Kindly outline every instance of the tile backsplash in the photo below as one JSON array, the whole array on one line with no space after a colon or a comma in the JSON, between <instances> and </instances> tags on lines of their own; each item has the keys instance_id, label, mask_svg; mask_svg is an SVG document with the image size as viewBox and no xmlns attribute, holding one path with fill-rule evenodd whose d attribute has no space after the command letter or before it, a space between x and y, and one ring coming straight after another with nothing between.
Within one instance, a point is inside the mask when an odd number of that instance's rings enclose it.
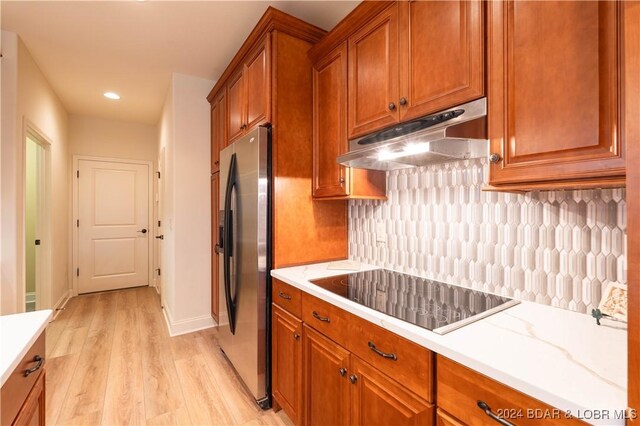
<instances>
[{"instance_id":1,"label":"tile backsplash","mask_svg":"<svg viewBox=\"0 0 640 426\"><path fill-rule=\"evenodd\" d=\"M484 158L387 172L387 201L357 200L349 202L349 251L351 259L433 279L515 298L543 303L585 313L597 306L608 283L612 281L626 284L626 206L624 189L543 191L521 194L481 191L489 169Z\"/></svg>"}]
</instances>

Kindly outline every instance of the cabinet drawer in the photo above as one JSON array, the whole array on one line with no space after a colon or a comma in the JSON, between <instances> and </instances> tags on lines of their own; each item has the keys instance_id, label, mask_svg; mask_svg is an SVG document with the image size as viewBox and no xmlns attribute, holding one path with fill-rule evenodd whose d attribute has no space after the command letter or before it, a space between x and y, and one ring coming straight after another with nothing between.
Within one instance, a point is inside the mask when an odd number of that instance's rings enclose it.
<instances>
[{"instance_id":1,"label":"cabinet drawer","mask_svg":"<svg viewBox=\"0 0 640 426\"><path fill-rule=\"evenodd\" d=\"M25 355L2 387L1 392L1 401L2 411L0 420L2 425L11 425L27 398L38 378L44 369L45 347L45 332L43 332ZM43 359L41 368L25 377L25 371L36 366L34 359L37 355Z\"/></svg>"},{"instance_id":2,"label":"cabinet drawer","mask_svg":"<svg viewBox=\"0 0 640 426\"><path fill-rule=\"evenodd\" d=\"M536 425L542 422L546 425L584 425L578 419L565 419L563 413L539 401L452 361L444 357L437 355L437 395L438 407L457 419L463 424L495 426L497 422L478 406L479 401L485 402L494 414L500 414L506 420L518 425ZM541 418L545 413L557 413L557 419ZM457 424L444 422L440 424Z\"/></svg>"},{"instance_id":3,"label":"cabinet drawer","mask_svg":"<svg viewBox=\"0 0 640 426\"><path fill-rule=\"evenodd\" d=\"M347 341L347 348L356 355L414 392L429 402L433 402L433 353L427 349L407 340L372 323L358 317L352 316L349 327L349 337Z\"/></svg>"},{"instance_id":4,"label":"cabinet drawer","mask_svg":"<svg viewBox=\"0 0 640 426\"><path fill-rule=\"evenodd\" d=\"M298 318L301 318L301 291L298 289L274 278L272 281L272 302Z\"/></svg>"},{"instance_id":5,"label":"cabinet drawer","mask_svg":"<svg viewBox=\"0 0 640 426\"><path fill-rule=\"evenodd\" d=\"M354 317L342 309L306 293L302 293L302 321L317 330L342 346L346 346L346 342L348 335L348 323Z\"/></svg>"}]
</instances>

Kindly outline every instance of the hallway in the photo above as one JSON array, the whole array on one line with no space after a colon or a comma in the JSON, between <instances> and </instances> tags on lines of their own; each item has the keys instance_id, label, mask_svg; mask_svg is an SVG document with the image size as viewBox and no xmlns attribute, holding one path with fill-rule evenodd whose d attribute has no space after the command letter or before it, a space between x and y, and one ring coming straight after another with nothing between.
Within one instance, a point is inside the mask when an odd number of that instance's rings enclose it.
<instances>
[{"instance_id":1,"label":"hallway","mask_svg":"<svg viewBox=\"0 0 640 426\"><path fill-rule=\"evenodd\" d=\"M210 329L169 338L156 290L151 287L84 295L71 299L55 321L49 324L47 331L46 397L47 425L79 424L84 425L190 425L292 425L283 411L276 414L272 410L261 412L244 389L221 353L215 339L215 329Z\"/></svg>"}]
</instances>

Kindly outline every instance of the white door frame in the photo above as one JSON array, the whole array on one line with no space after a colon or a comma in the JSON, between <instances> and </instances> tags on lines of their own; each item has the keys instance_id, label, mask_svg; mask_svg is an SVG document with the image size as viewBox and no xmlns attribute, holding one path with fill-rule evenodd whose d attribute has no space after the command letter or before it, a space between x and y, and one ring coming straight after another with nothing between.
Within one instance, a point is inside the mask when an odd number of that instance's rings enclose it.
<instances>
[{"instance_id":1,"label":"white door frame","mask_svg":"<svg viewBox=\"0 0 640 426\"><path fill-rule=\"evenodd\" d=\"M43 160L40 165L43 173L39 176L38 223L37 227L42 243L39 248L36 260L36 310L52 308L51 294L52 278L52 232L51 221L52 217L51 192L51 149L52 141L32 122L24 116L22 134L22 206L23 216L21 233L23 253L18 257L23 259L22 266L22 283L18 289L18 295L21 301L21 307L24 312L26 297L26 257L24 252L26 248L26 210L27 136L35 142L42 148Z\"/></svg>"},{"instance_id":2,"label":"white door frame","mask_svg":"<svg viewBox=\"0 0 640 426\"><path fill-rule=\"evenodd\" d=\"M152 286L153 274L154 260L153 242L155 239L155 227L153 226L153 200L154 196L153 185L153 165L151 161L116 158L77 155L73 155L73 160L73 216L72 227L73 231L72 240L72 269L71 273L73 278L73 296L79 295L78 284L77 268L79 268L79 258L78 254L79 240L79 229L77 225L79 218L79 184L77 176L79 169L79 161L83 160L109 162L145 165L148 165L148 196L149 200L148 209L148 228L149 233L148 244L148 284Z\"/></svg>"}]
</instances>

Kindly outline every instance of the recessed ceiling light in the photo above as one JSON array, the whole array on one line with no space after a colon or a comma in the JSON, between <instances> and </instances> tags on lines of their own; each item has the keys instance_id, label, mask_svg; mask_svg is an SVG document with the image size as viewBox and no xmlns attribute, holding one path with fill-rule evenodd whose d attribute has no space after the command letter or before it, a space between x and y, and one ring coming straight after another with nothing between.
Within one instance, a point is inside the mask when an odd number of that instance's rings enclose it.
<instances>
[{"instance_id":1,"label":"recessed ceiling light","mask_svg":"<svg viewBox=\"0 0 640 426\"><path fill-rule=\"evenodd\" d=\"M120 98L120 97L117 93L113 92L106 92L102 95L104 95L104 97L114 100L119 100Z\"/></svg>"}]
</instances>

